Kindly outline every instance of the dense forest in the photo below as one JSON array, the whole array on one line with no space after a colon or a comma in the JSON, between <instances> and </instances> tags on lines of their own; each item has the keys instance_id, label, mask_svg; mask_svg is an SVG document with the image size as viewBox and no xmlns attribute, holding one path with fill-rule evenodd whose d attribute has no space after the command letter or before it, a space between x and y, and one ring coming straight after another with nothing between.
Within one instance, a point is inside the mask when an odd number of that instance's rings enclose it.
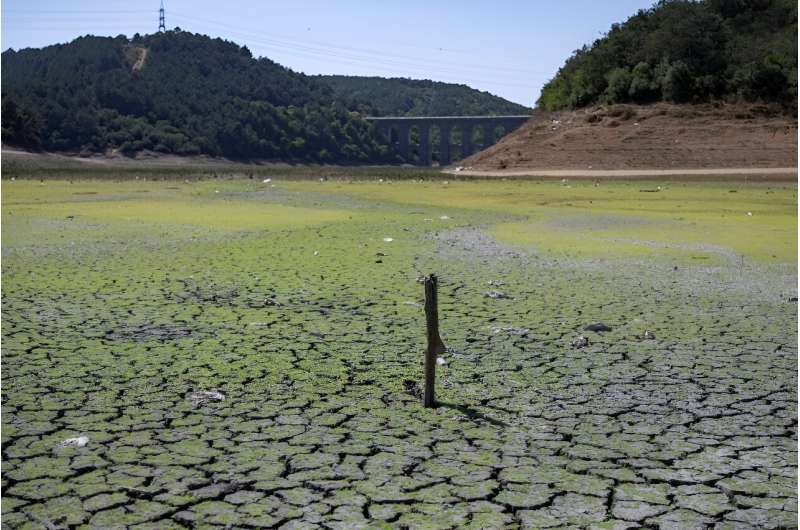
<instances>
[{"instance_id":1,"label":"dense forest","mask_svg":"<svg viewBox=\"0 0 800 530\"><path fill-rule=\"evenodd\" d=\"M486 92L471 88L466 85L404 78L390 78L332 75L315 77L331 87L338 98L349 102L350 107L366 104L365 110L380 116L464 116L487 115L512 115L531 114L531 109Z\"/></svg>"},{"instance_id":2,"label":"dense forest","mask_svg":"<svg viewBox=\"0 0 800 530\"><path fill-rule=\"evenodd\" d=\"M83 153L118 152L129 156L145 150L173 154L222 156L237 159L262 159L328 163L397 162L400 158L373 127L361 119L361 115L484 114L527 113L531 110L462 85L422 81L301 75L265 58L254 58L246 47L178 29L146 36L82 37L69 43L40 49L8 50L2 54L2 141L8 144L51 151Z\"/></svg>"},{"instance_id":3,"label":"dense forest","mask_svg":"<svg viewBox=\"0 0 800 530\"><path fill-rule=\"evenodd\" d=\"M345 163L397 161L396 156L367 123L334 96L331 87L263 58L256 60L245 46L177 30L145 36L107 38L89 36L41 49L10 50L2 53L2 139L5 143L48 150L87 153L114 150L129 155L145 150L184 155L206 154L215 156Z\"/></svg>"},{"instance_id":4,"label":"dense forest","mask_svg":"<svg viewBox=\"0 0 800 530\"><path fill-rule=\"evenodd\" d=\"M596 103L672 101L677 103L716 100L775 102L797 112L797 0L662 0L649 9L640 11L623 23L614 25L604 37L576 51L543 90L536 105L546 110L574 108Z\"/></svg>"}]
</instances>

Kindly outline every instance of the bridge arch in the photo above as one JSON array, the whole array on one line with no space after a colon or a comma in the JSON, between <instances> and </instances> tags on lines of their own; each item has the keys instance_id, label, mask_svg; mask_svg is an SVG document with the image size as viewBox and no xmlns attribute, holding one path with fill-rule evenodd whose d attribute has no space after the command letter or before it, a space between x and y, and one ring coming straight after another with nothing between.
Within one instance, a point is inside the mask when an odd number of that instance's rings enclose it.
<instances>
[{"instance_id":1,"label":"bridge arch","mask_svg":"<svg viewBox=\"0 0 800 530\"><path fill-rule=\"evenodd\" d=\"M365 120L374 124L378 131L384 131L388 142L408 162L412 162L422 165L428 165L436 158L441 166L449 165L452 161L467 157L476 151L478 145L484 149L495 143L501 137L517 128L532 117L525 115L514 116L446 116L424 117L366 117Z\"/></svg>"}]
</instances>

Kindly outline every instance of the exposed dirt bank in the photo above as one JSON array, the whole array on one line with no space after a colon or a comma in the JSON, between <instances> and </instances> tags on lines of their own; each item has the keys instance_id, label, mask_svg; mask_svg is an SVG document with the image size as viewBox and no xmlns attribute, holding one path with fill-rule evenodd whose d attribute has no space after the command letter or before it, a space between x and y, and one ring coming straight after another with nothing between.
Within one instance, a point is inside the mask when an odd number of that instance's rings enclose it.
<instances>
[{"instance_id":1,"label":"exposed dirt bank","mask_svg":"<svg viewBox=\"0 0 800 530\"><path fill-rule=\"evenodd\" d=\"M495 145L466 159L460 164L475 171L522 171L526 173L559 170L647 170L754 168L792 168L797 166L797 119L763 105L673 105L660 103L647 106L621 105L596 107L574 111L542 113Z\"/></svg>"}]
</instances>

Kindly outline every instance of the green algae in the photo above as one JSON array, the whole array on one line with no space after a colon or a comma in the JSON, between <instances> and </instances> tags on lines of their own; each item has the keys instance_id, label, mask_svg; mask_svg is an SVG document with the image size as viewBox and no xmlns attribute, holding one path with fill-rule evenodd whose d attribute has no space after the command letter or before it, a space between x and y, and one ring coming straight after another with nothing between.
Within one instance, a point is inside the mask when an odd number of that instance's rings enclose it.
<instances>
[{"instance_id":1,"label":"green algae","mask_svg":"<svg viewBox=\"0 0 800 530\"><path fill-rule=\"evenodd\" d=\"M229 182L3 182L3 512L11 527L40 524L34 517L57 517L50 522L111 528L137 524L214 526L267 525L446 528L591 526L617 528L640 524L745 521L783 524L796 491L796 437L796 302L796 264L788 234L796 229L796 190L749 185L675 184L657 193L641 193L636 184L347 182ZM450 350L438 373L440 407L428 411L406 389L405 380L421 380L424 331L419 274L439 272L442 335ZM215 388L224 400L196 404L191 394ZM61 440L83 435L91 439L85 448L58 448ZM569 340L582 332L592 339L588 349L571 349ZM607 333L583 332L584 325L601 320L614 327ZM723 501L728 494L744 499L735 513ZM488 290L501 290L508 298L489 299ZM642 340L644 329L655 332L656 340Z\"/></svg>"}]
</instances>

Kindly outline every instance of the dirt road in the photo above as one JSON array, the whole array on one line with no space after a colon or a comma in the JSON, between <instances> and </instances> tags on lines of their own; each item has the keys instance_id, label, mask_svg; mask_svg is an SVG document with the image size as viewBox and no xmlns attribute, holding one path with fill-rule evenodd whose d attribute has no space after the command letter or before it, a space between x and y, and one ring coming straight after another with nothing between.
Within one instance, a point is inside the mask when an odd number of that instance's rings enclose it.
<instances>
[{"instance_id":1,"label":"dirt road","mask_svg":"<svg viewBox=\"0 0 800 530\"><path fill-rule=\"evenodd\" d=\"M798 171L795 166L785 168L732 168L710 169L645 169L623 170L547 170L525 169L501 170L445 170L446 173L462 176L487 177L536 177L584 179L588 180L609 178L622 179L652 179L668 177L693 177L730 178L739 180L797 181Z\"/></svg>"}]
</instances>

